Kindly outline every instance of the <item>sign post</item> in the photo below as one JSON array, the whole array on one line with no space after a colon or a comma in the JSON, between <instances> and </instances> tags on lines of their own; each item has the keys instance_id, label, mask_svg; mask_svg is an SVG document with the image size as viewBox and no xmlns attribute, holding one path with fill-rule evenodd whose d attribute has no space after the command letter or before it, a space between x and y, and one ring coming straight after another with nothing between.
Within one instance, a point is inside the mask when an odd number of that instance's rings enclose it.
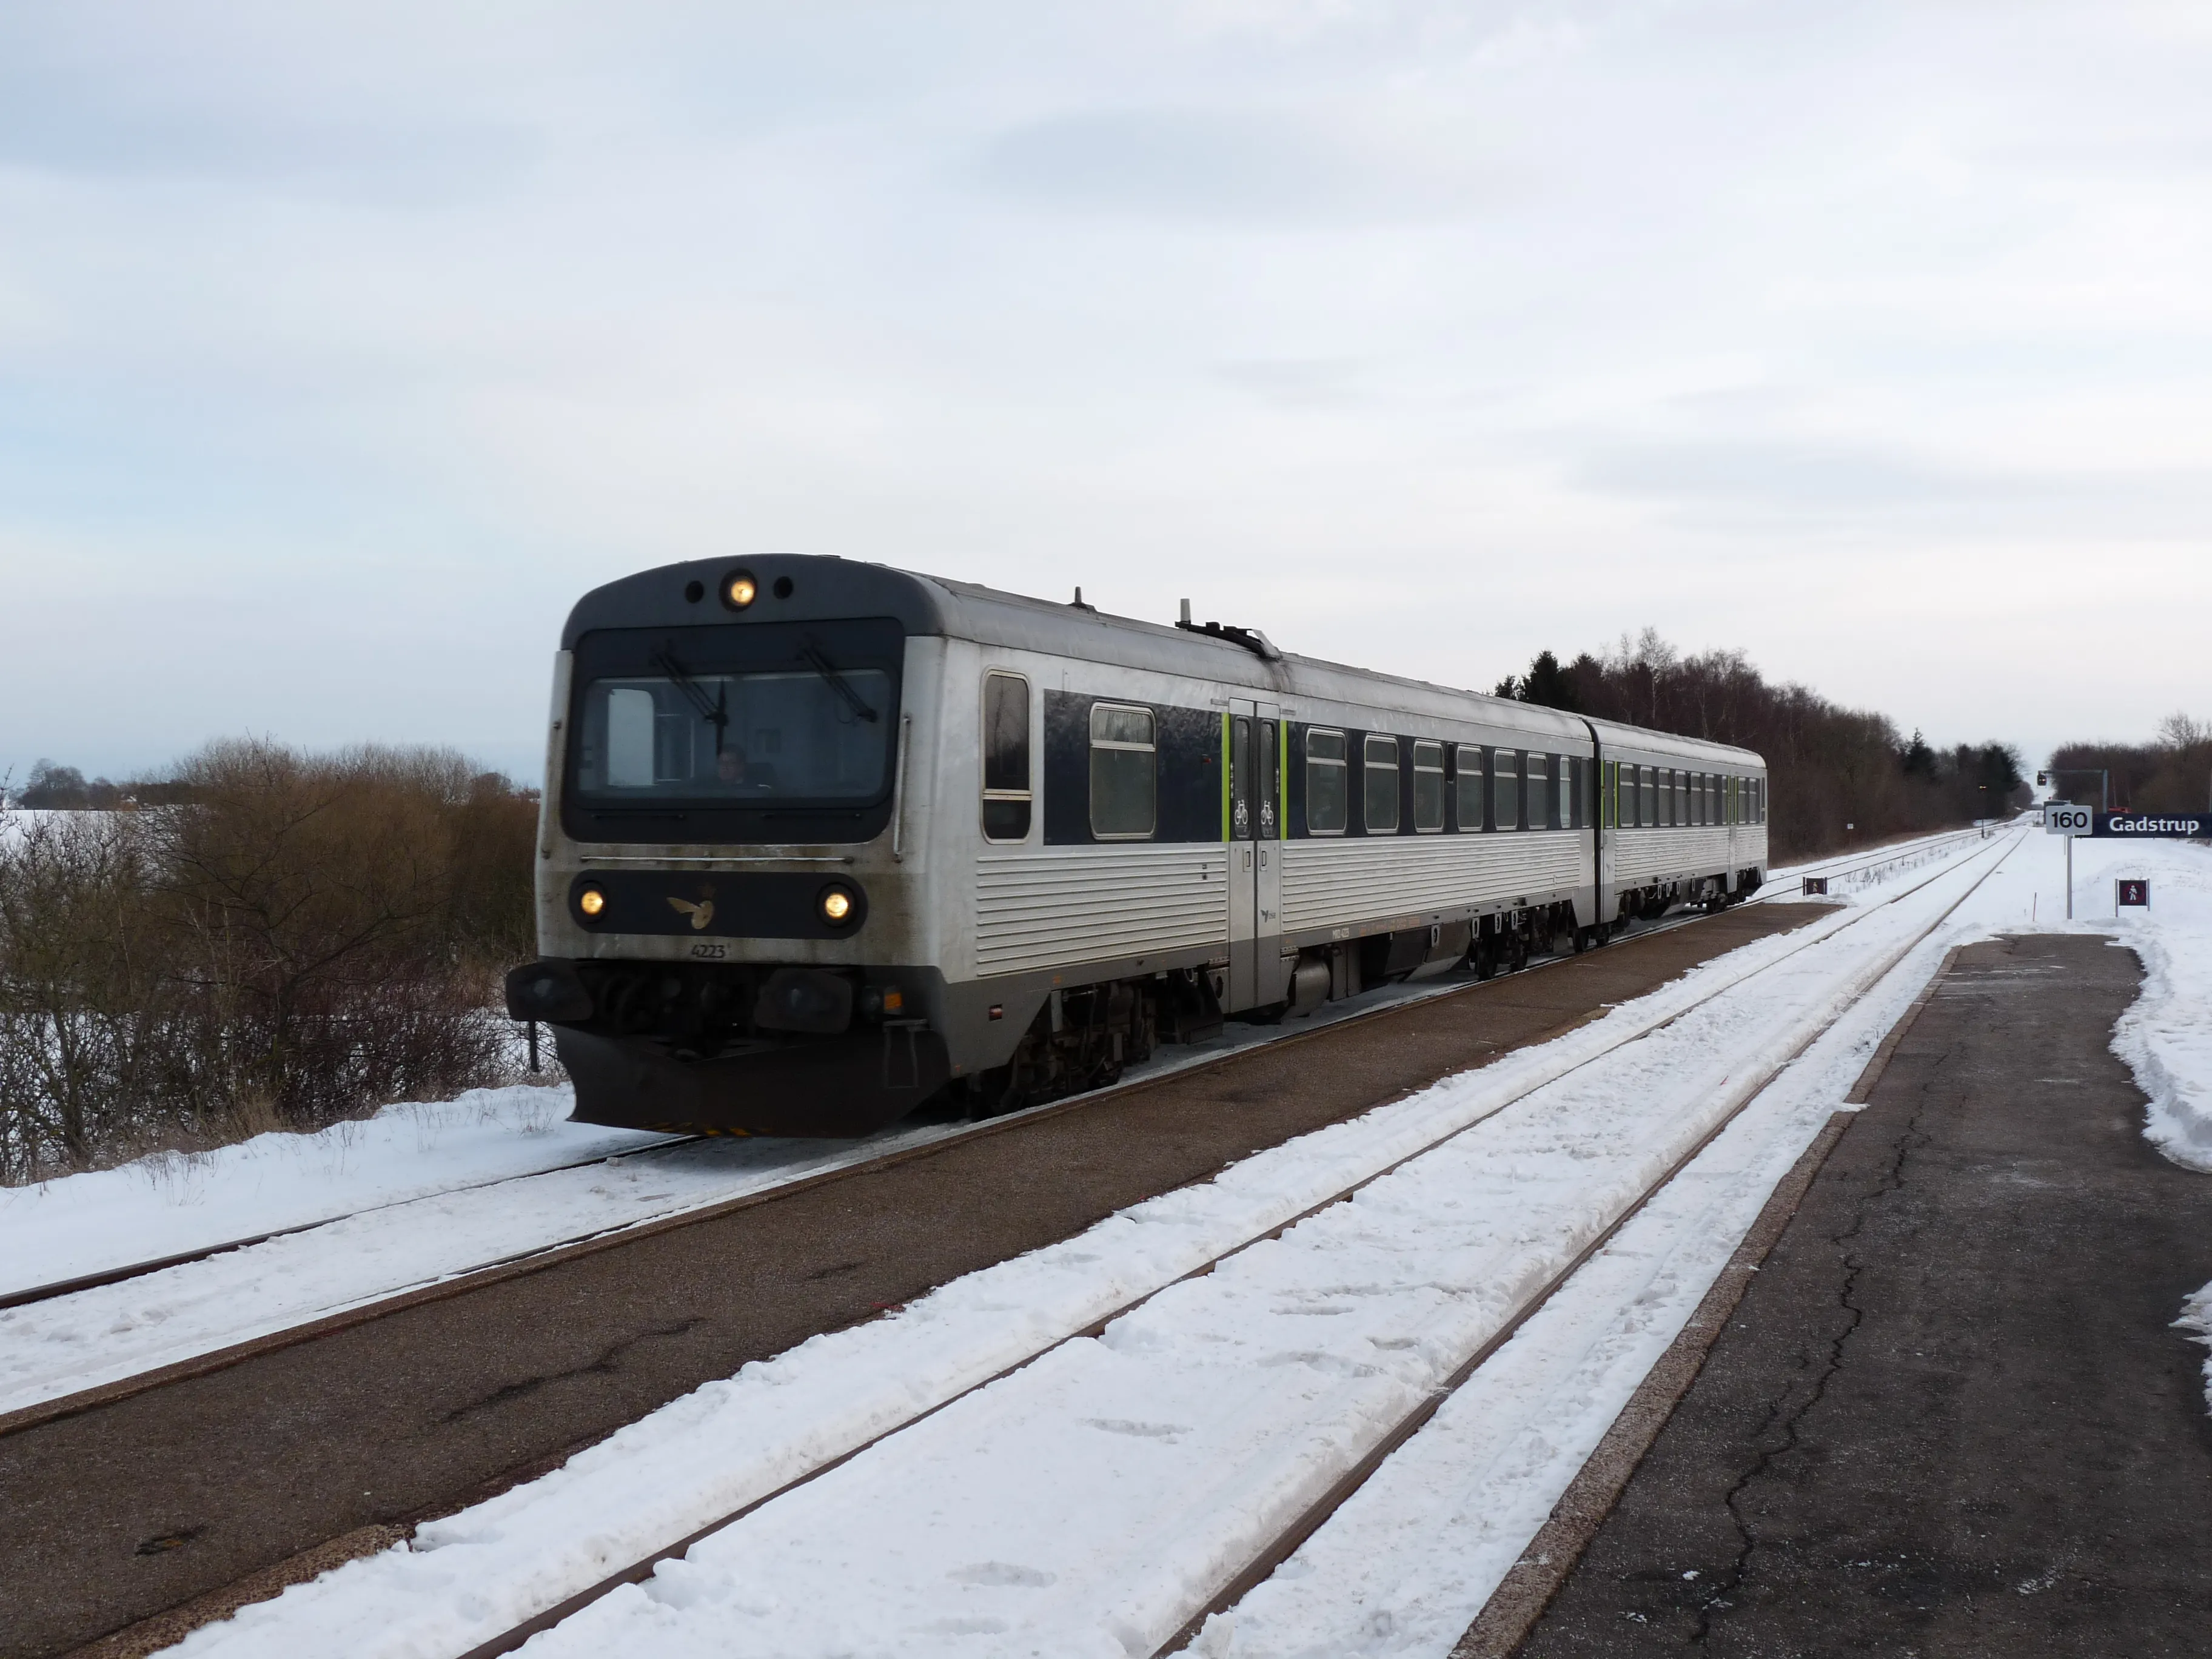
<instances>
[{"instance_id":1,"label":"sign post","mask_svg":"<svg viewBox=\"0 0 2212 1659\"><path fill-rule=\"evenodd\" d=\"M2066 918L2073 920L2072 846L2074 839L2093 833L2094 814L2091 808L2061 803L2046 803L2044 811L2045 833L2065 837Z\"/></svg>"}]
</instances>

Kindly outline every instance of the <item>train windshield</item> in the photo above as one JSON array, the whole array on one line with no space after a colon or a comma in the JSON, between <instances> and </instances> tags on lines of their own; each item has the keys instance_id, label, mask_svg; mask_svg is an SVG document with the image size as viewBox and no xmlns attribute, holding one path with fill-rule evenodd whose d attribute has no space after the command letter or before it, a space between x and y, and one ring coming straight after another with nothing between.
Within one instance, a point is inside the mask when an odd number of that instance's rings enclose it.
<instances>
[{"instance_id":1,"label":"train windshield","mask_svg":"<svg viewBox=\"0 0 2212 1659\"><path fill-rule=\"evenodd\" d=\"M867 637L840 639L833 628L793 633L780 629L680 630L653 640L632 637L608 669L582 680L574 711L577 726L569 784L573 799L586 807L833 808L875 802L887 790L897 716L894 675Z\"/></svg>"}]
</instances>

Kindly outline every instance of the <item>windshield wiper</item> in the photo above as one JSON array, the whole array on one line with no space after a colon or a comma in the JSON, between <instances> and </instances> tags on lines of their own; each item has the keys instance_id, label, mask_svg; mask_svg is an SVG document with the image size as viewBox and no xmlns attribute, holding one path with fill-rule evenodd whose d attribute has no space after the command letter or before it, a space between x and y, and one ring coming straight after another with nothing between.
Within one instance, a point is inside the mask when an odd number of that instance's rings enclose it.
<instances>
[{"instance_id":1,"label":"windshield wiper","mask_svg":"<svg viewBox=\"0 0 2212 1659\"><path fill-rule=\"evenodd\" d=\"M810 638L802 645L799 655L830 685L860 719L873 723L879 719L878 711L863 700L817 644Z\"/></svg>"},{"instance_id":2,"label":"windshield wiper","mask_svg":"<svg viewBox=\"0 0 2212 1659\"><path fill-rule=\"evenodd\" d=\"M712 701L675 655L672 647L664 647L649 659L659 667L705 721L715 729L715 752L718 757L723 752L729 716L726 706L727 682L720 683Z\"/></svg>"}]
</instances>

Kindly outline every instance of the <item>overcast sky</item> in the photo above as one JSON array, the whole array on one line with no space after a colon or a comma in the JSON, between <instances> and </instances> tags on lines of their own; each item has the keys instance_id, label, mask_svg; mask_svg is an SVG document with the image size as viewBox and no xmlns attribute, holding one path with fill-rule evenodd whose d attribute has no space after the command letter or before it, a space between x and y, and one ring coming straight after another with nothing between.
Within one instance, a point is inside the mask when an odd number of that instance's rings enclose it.
<instances>
[{"instance_id":1,"label":"overcast sky","mask_svg":"<svg viewBox=\"0 0 2212 1659\"><path fill-rule=\"evenodd\" d=\"M1720 647L1941 741L2145 736L2167 711L2212 712L2212 6L2089 3L1379 5L1238 0L840 5L100 3L0 9L0 769L47 757L121 776L225 733L449 743L533 779L559 620L589 586L672 559L781 550L876 560L1166 621L1181 597L1299 652L1483 688L1547 646L1568 654L1652 624L1686 650Z\"/></svg>"}]
</instances>

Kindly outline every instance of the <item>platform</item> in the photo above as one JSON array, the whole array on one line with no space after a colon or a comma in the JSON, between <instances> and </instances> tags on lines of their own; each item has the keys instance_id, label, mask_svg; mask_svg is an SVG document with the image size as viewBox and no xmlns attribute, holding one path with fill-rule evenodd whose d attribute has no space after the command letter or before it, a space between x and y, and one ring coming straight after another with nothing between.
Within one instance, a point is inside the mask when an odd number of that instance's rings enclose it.
<instances>
[{"instance_id":1,"label":"platform","mask_svg":"<svg viewBox=\"0 0 2212 1659\"><path fill-rule=\"evenodd\" d=\"M2026 935L1968 947L1935 988L1711 1352L1703 1369L1520 1653L1532 1659L1640 1655L2199 1655L2212 1645L2212 1437L2198 1345L2172 1327L2185 1297L2212 1279L2212 1178L2168 1164L2142 1138L2143 1097L2107 1043L2142 975L2136 957L2096 936Z\"/></svg>"}]
</instances>

